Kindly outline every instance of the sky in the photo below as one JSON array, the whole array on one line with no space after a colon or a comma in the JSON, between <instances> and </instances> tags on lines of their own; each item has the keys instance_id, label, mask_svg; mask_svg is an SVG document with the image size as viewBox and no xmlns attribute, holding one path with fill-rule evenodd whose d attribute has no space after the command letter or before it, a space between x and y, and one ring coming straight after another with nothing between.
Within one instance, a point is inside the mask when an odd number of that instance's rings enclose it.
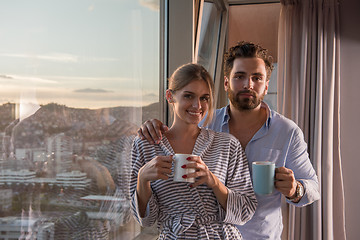
<instances>
[{"instance_id":1,"label":"sky","mask_svg":"<svg viewBox=\"0 0 360 240\"><path fill-rule=\"evenodd\" d=\"M32 105L39 105L53 102L66 105L70 107L95 109L104 107L125 106L143 106L158 101L159 96L159 0L8 0L0 0L0 103L12 102Z\"/></svg>"}]
</instances>

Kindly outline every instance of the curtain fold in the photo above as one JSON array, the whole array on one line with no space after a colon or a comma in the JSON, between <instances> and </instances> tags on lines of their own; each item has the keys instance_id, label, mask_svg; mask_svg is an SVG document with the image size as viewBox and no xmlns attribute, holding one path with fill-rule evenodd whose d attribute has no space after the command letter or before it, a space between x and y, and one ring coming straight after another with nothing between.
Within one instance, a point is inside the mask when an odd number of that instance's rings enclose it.
<instances>
[{"instance_id":1,"label":"curtain fold","mask_svg":"<svg viewBox=\"0 0 360 240\"><path fill-rule=\"evenodd\" d=\"M339 51L340 46L339 37L339 8L337 0L281 0L281 10L279 23L278 72L278 106L279 112L296 122L303 131L308 147L310 158L318 175L322 199L305 208L297 208L287 205L283 207L288 209L284 218L286 229L284 229L283 239L300 239L304 240L333 239L339 240L346 239L345 228L345 222L344 191L341 165L340 142L339 102L340 98Z\"/></svg>"}]
</instances>

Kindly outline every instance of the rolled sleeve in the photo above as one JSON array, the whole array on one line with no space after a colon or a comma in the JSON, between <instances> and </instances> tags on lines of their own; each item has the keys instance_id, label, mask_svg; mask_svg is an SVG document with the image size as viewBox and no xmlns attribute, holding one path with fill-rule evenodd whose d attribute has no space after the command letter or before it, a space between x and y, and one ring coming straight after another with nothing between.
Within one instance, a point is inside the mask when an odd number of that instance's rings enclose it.
<instances>
[{"instance_id":1,"label":"rolled sleeve","mask_svg":"<svg viewBox=\"0 0 360 240\"><path fill-rule=\"evenodd\" d=\"M228 189L227 207L223 222L239 225L242 225L251 219L254 214L256 209L257 203L256 197L253 189L249 171L247 159L245 154L239 142L236 140L235 144L234 153L230 155L232 159L237 161L231 161L231 164L229 164L228 176L228 180L226 185Z\"/></svg>"},{"instance_id":2,"label":"rolled sleeve","mask_svg":"<svg viewBox=\"0 0 360 240\"><path fill-rule=\"evenodd\" d=\"M137 222L142 226L149 226L153 225L156 221L158 213L158 208L157 201L156 197L152 191L152 193L148 202L146 210L145 217L140 217L139 207L138 202L138 197L136 189L137 189L137 181L139 169L145 164L145 158L142 151L139 150L140 142L139 144L140 140L137 136L134 140L131 154L132 160L132 168L131 172L130 185L131 207L133 215Z\"/></svg>"},{"instance_id":3,"label":"rolled sleeve","mask_svg":"<svg viewBox=\"0 0 360 240\"><path fill-rule=\"evenodd\" d=\"M304 187L304 194L300 201L296 203L293 202L288 199L287 200L288 203L293 205L297 207L302 207L310 204L320 199L320 194L318 190L318 185L317 181L305 179L297 179Z\"/></svg>"},{"instance_id":4,"label":"rolled sleeve","mask_svg":"<svg viewBox=\"0 0 360 240\"><path fill-rule=\"evenodd\" d=\"M254 214L256 208L257 202L255 197L252 199L245 195L242 195L233 191L229 188L227 203L227 209L224 215L225 215L224 222L238 225L242 225L244 224L251 219Z\"/></svg>"},{"instance_id":5,"label":"rolled sleeve","mask_svg":"<svg viewBox=\"0 0 360 240\"><path fill-rule=\"evenodd\" d=\"M318 178L310 160L307 151L307 145L303 137L301 130L297 128L293 137L291 145L290 144L291 149L286 161L287 167L293 170L296 181L297 179L303 185L304 189L304 195L297 204L289 200L287 202L298 207L302 207L312 203L320 199L320 194L319 189Z\"/></svg>"},{"instance_id":6,"label":"rolled sleeve","mask_svg":"<svg viewBox=\"0 0 360 240\"><path fill-rule=\"evenodd\" d=\"M148 202L145 213L145 216L143 217L140 216L139 208L138 203L138 199L136 191L135 191L132 197L132 208L134 216L137 221L141 226L148 227L152 226L156 221L158 213L157 202L153 194L151 196Z\"/></svg>"}]
</instances>

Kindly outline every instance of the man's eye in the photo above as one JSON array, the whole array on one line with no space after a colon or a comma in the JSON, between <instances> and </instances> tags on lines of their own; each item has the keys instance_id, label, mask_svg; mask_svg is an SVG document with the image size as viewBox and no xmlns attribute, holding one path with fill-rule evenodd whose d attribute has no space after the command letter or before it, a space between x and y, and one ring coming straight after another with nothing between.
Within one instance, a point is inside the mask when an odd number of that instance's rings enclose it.
<instances>
[{"instance_id":1,"label":"man's eye","mask_svg":"<svg viewBox=\"0 0 360 240\"><path fill-rule=\"evenodd\" d=\"M244 79L244 76L242 75L238 75L233 77L235 78L233 79L240 80Z\"/></svg>"},{"instance_id":2,"label":"man's eye","mask_svg":"<svg viewBox=\"0 0 360 240\"><path fill-rule=\"evenodd\" d=\"M254 76L253 79L255 81L262 81L263 79L263 77L259 76Z\"/></svg>"}]
</instances>

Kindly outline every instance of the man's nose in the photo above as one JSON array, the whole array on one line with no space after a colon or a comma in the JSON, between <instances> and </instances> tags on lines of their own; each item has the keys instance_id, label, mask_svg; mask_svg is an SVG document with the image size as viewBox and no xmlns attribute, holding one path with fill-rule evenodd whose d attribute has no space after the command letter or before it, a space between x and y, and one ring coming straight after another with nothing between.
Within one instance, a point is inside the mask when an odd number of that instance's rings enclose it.
<instances>
[{"instance_id":1,"label":"man's nose","mask_svg":"<svg viewBox=\"0 0 360 240\"><path fill-rule=\"evenodd\" d=\"M248 78L244 79L244 85L243 85L245 89L252 89L253 87L253 82L251 78L250 77L246 77Z\"/></svg>"}]
</instances>

